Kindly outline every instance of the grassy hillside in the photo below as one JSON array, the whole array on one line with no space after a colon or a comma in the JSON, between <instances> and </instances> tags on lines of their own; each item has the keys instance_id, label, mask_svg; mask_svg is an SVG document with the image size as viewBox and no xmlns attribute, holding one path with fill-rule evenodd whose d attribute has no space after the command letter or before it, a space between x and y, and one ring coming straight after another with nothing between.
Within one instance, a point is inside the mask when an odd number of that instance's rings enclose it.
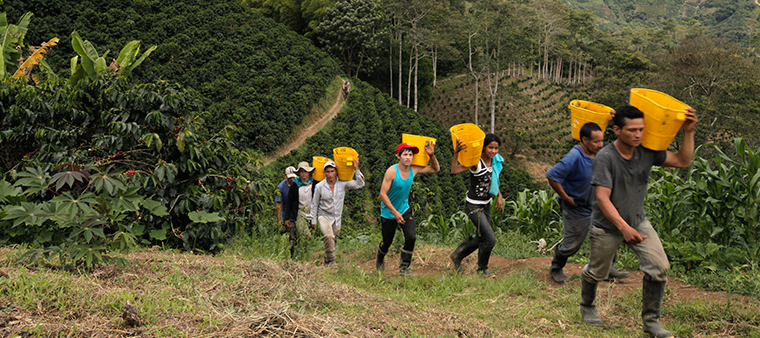
<instances>
[{"instance_id":1,"label":"grassy hillside","mask_svg":"<svg viewBox=\"0 0 760 338\"><path fill-rule=\"evenodd\" d=\"M589 95L580 87L568 87L547 81L534 79L528 76L503 77L497 96L495 120L495 133L505 140L500 152L504 157L520 154L541 162L552 163L559 159L576 143L571 137L570 112L566 107L572 99L585 99ZM449 127L461 123L474 123L475 101L475 81L469 76L456 76L441 81L434 91L430 102L420 113L435 119ZM487 83L480 80L480 90L478 125L485 131L490 131L490 100Z\"/></svg>"},{"instance_id":2,"label":"grassy hillside","mask_svg":"<svg viewBox=\"0 0 760 338\"><path fill-rule=\"evenodd\" d=\"M521 259L492 257L492 268L499 275L494 279L482 279L474 273L474 257L465 260L466 271L463 276L454 275L447 254L452 247L419 245L412 265L413 277L401 279L396 272L397 252L390 252L385 275L374 272L371 246L353 238L342 240L338 248L338 269L327 270L320 266L319 238L311 243L314 255L302 261L287 260L287 234L253 241L245 240L218 256L196 255L151 249L124 254L133 264L120 270L107 266L87 274L70 274L41 265L25 267L9 265L21 253L14 249L0 248L0 265L9 275L0 279L0 336L9 337L635 337L642 336L640 314L641 272L633 271L632 278L616 283L602 282L598 290L597 309L606 326L584 325L578 310L581 264L569 263L565 270L574 276L564 286L551 282L547 272L551 257L535 257L535 251L517 242L525 239L500 235L498 248L521 247ZM668 283L661 322L679 337L758 337L757 314L760 308L755 298L705 291L672 279ZM142 318L142 325L129 327L121 315L126 304L131 304Z\"/></svg>"},{"instance_id":3,"label":"grassy hillside","mask_svg":"<svg viewBox=\"0 0 760 338\"><path fill-rule=\"evenodd\" d=\"M71 34L75 29L83 39L91 41L101 55L108 49L107 63L116 57L123 46L131 40L142 40L142 51L155 44L157 48L144 63L135 69L130 79L137 82L151 82L158 79L176 82L199 91L203 95L205 108L216 118L208 120L214 130L232 124L240 128L238 147L268 153L279 147L310 112L311 107L323 97L325 89L340 71L336 62L304 37L253 11L238 0L203 1L199 0L172 1L168 0L122 1L88 0L84 1L6 0L0 7L8 16L10 22L15 22L25 12L33 12L25 42L36 44L54 37L60 38L60 42L46 57L52 68L66 78L69 74L70 58L75 55L71 46Z\"/></svg>"}]
</instances>

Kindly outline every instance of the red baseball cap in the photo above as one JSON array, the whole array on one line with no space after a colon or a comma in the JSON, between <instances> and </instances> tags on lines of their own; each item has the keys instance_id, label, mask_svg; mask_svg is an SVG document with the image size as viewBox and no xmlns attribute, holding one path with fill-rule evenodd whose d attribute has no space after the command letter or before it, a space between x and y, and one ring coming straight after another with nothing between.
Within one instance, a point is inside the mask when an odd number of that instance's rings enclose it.
<instances>
[{"instance_id":1,"label":"red baseball cap","mask_svg":"<svg viewBox=\"0 0 760 338\"><path fill-rule=\"evenodd\" d=\"M418 147L410 145L411 144L405 143L400 143L396 148L396 149L395 153L398 155L402 148L408 148L412 149L413 154L417 154L419 151Z\"/></svg>"}]
</instances>

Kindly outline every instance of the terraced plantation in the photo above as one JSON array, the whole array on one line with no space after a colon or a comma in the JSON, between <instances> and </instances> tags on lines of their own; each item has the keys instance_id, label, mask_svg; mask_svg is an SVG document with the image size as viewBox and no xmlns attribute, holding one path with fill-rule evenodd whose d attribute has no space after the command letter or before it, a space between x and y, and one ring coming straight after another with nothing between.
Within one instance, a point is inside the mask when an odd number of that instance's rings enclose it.
<instances>
[{"instance_id":1,"label":"terraced plantation","mask_svg":"<svg viewBox=\"0 0 760 338\"><path fill-rule=\"evenodd\" d=\"M567 86L527 76L508 76L501 79L496 102L495 130L505 141L501 153L505 156L515 156L519 154L543 163L552 163L562 157L575 142L571 136L569 102L574 99L585 99L589 96L582 86ZM434 89L430 103L420 113L440 121L447 127L462 123L475 123L475 80L468 76L461 75L445 79ZM487 81L481 80L479 84L478 124L483 130L490 131L490 98Z\"/></svg>"}]
</instances>

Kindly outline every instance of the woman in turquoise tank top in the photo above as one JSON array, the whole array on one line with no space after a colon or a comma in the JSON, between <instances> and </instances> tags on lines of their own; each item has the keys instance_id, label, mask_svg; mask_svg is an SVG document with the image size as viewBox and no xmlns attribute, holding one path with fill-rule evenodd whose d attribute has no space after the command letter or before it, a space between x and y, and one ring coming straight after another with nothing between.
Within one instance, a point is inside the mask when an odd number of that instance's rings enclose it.
<instances>
[{"instance_id":1,"label":"woman in turquoise tank top","mask_svg":"<svg viewBox=\"0 0 760 338\"><path fill-rule=\"evenodd\" d=\"M414 154L420 152L418 148L407 143L401 143L396 148L396 156L399 160L398 164L393 165L386 170L380 192L381 204L381 222L383 239L378 248L376 262L376 267L378 271L384 270L384 259L392 243L397 227L402 230L404 237L404 244L401 250L399 274L403 276L411 275L407 269L410 265L416 239L416 223L413 217L413 212L409 205L409 195L414 177L418 174L431 174L440 171L439 164L434 154L434 144L430 141L425 148L426 153L430 156L430 165L424 167L411 165Z\"/></svg>"}]
</instances>

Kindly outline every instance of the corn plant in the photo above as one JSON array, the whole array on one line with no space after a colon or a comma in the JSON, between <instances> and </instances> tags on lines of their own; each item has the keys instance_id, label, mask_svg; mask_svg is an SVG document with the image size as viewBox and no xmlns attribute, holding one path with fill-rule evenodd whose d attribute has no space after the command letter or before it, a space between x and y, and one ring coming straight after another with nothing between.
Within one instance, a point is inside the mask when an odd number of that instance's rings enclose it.
<instances>
[{"instance_id":1,"label":"corn plant","mask_svg":"<svg viewBox=\"0 0 760 338\"><path fill-rule=\"evenodd\" d=\"M426 230L425 231L431 239L440 241L440 243L446 244L460 240L475 235L475 231L474 226L465 213L461 211L459 211L446 219L440 215L432 214L425 220L419 223L419 227Z\"/></svg>"},{"instance_id":2,"label":"corn plant","mask_svg":"<svg viewBox=\"0 0 760 338\"><path fill-rule=\"evenodd\" d=\"M661 171L662 177L650 185L650 193L646 204L648 213L656 224L660 225L666 249L671 249L671 253L680 253L685 256L700 256L730 264L748 263L754 271L760 263L760 235L760 213L758 206L760 199L760 153L748 148L744 139L736 138L733 157L712 145L718 156L707 159L696 156L683 179L677 172L671 173ZM734 258L736 249L741 251L741 258ZM686 245L687 242L702 243L698 245Z\"/></svg>"},{"instance_id":3,"label":"corn plant","mask_svg":"<svg viewBox=\"0 0 760 338\"><path fill-rule=\"evenodd\" d=\"M535 238L545 238L547 241L557 239L562 236L562 225L558 202L555 194L550 194L547 190L531 191L526 189L518 193L516 200L507 202L512 209L513 213L508 219L520 232Z\"/></svg>"}]
</instances>

